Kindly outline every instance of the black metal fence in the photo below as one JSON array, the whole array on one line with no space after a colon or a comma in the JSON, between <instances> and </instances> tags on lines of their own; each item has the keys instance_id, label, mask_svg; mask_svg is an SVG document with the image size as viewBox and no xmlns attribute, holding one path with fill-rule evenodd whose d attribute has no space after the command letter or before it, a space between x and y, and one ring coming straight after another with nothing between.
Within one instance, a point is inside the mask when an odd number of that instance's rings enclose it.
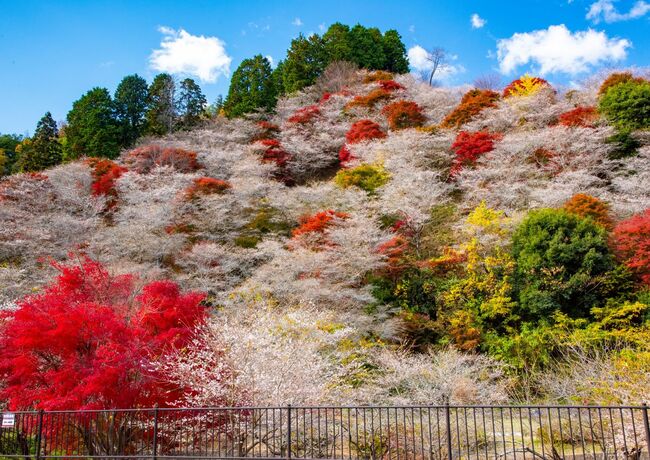
<instances>
[{"instance_id":1,"label":"black metal fence","mask_svg":"<svg viewBox=\"0 0 650 460\"><path fill-rule=\"evenodd\" d=\"M582 406L446 406L385 407L267 407L82 411L17 412L3 414L0 435L0 457L38 460L47 458L174 459L198 458L211 459L365 459L404 460L519 459L523 460L596 459L647 459L650 446L649 410L646 406L606 407Z\"/></svg>"}]
</instances>

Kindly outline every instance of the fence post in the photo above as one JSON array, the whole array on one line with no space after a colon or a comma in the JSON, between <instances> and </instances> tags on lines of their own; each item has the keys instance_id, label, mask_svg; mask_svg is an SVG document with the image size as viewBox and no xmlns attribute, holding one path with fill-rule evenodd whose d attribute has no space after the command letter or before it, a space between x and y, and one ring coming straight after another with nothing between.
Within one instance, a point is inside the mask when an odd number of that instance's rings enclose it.
<instances>
[{"instance_id":1,"label":"fence post","mask_svg":"<svg viewBox=\"0 0 650 460\"><path fill-rule=\"evenodd\" d=\"M291 448L292 440L292 432L291 425L292 421L291 412L292 407L291 404L288 404L287 409L287 458L290 459L292 458L292 452Z\"/></svg>"},{"instance_id":2,"label":"fence post","mask_svg":"<svg viewBox=\"0 0 650 460\"><path fill-rule=\"evenodd\" d=\"M447 444L448 456L448 460L452 460L452 442L451 429L450 408L448 400L445 404L445 418L447 434Z\"/></svg>"},{"instance_id":3,"label":"fence post","mask_svg":"<svg viewBox=\"0 0 650 460\"><path fill-rule=\"evenodd\" d=\"M158 406L157 403L154 407L154 417L153 438L153 460L157 460L157 452L158 424Z\"/></svg>"},{"instance_id":4,"label":"fence post","mask_svg":"<svg viewBox=\"0 0 650 460\"><path fill-rule=\"evenodd\" d=\"M44 411L41 409L38 413L37 423L37 427L38 433L37 431L36 448L36 460L40 460L41 456L42 431L43 425L43 415Z\"/></svg>"},{"instance_id":5,"label":"fence post","mask_svg":"<svg viewBox=\"0 0 650 460\"><path fill-rule=\"evenodd\" d=\"M642 405L643 419L645 431L646 443L646 447L649 453L650 453L650 423L648 413L648 407L647 403L644 402Z\"/></svg>"}]
</instances>

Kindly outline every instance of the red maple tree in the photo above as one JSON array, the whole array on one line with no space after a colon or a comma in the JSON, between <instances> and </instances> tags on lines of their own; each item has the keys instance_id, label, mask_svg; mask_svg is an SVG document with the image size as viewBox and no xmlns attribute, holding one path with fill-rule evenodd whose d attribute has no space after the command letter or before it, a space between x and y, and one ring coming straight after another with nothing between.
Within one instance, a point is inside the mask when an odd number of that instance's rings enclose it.
<instances>
[{"instance_id":1,"label":"red maple tree","mask_svg":"<svg viewBox=\"0 0 650 460\"><path fill-rule=\"evenodd\" d=\"M456 155L450 173L451 177L455 176L461 171L464 166L474 165L480 156L493 150L495 142L503 137L499 134L494 134L484 131L473 132L461 131L452 145L452 149Z\"/></svg>"},{"instance_id":2,"label":"red maple tree","mask_svg":"<svg viewBox=\"0 0 650 460\"><path fill-rule=\"evenodd\" d=\"M650 286L650 207L645 211L619 223L614 229L613 233L614 249L619 257L639 278L645 285Z\"/></svg>"}]
</instances>

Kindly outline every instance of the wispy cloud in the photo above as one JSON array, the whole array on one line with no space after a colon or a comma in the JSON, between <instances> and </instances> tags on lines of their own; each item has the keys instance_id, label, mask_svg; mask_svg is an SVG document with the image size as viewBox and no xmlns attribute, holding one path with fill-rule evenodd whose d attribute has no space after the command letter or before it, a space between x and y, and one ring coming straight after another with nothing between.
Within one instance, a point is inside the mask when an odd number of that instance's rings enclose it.
<instances>
[{"instance_id":1,"label":"wispy cloud","mask_svg":"<svg viewBox=\"0 0 650 460\"><path fill-rule=\"evenodd\" d=\"M607 23L625 21L642 17L650 11L650 3L643 0L637 1L627 13L621 13L615 8L613 0L600 0L592 4L591 4L587 13L586 18L597 24L602 20Z\"/></svg>"},{"instance_id":2,"label":"wispy cloud","mask_svg":"<svg viewBox=\"0 0 650 460\"><path fill-rule=\"evenodd\" d=\"M150 67L155 70L175 74L182 74L194 76L207 83L214 83L220 75L228 76L232 59L227 53L224 42L220 39L212 36L195 36L182 29L176 30L162 25L159 30L164 36L160 44L160 48L153 51L149 59Z\"/></svg>"},{"instance_id":3,"label":"wispy cloud","mask_svg":"<svg viewBox=\"0 0 650 460\"><path fill-rule=\"evenodd\" d=\"M291 24L298 27L302 26L303 24L302 20L298 17L296 17L292 22Z\"/></svg>"},{"instance_id":4,"label":"wispy cloud","mask_svg":"<svg viewBox=\"0 0 650 460\"><path fill-rule=\"evenodd\" d=\"M474 13L473 15L472 13L470 20L472 27L472 28L477 29L484 27L487 22L486 20L482 18L476 13Z\"/></svg>"}]
</instances>

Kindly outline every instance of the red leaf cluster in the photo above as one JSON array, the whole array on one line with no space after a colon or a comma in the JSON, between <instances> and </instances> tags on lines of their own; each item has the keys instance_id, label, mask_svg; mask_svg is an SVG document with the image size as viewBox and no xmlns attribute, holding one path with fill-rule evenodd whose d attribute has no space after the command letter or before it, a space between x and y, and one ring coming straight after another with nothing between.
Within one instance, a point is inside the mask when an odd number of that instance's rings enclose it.
<instances>
[{"instance_id":1,"label":"red leaf cluster","mask_svg":"<svg viewBox=\"0 0 650 460\"><path fill-rule=\"evenodd\" d=\"M98 262L87 259L75 266L54 265L61 272L56 280L41 294L24 298L3 324L0 339L0 373L5 377L0 396L7 401L11 410L40 409L94 409L169 406L179 400L183 389L168 384L150 363L172 350L187 345L193 336L194 328L204 321L205 311L201 303L205 295L198 293L181 293L178 286L170 281L151 282L138 291L135 278L131 275L113 276Z\"/></svg>"},{"instance_id":2,"label":"red leaf cluster","mask_svg":"<svg viewBox=\"0 0 650 460\"><path fill-rule=\"evenodd\" d=\"M266 148L262 156L262 162L274 162L279 167L285 167L290 158L290 154L283 149L279 141L275 139L265 139L260 142Z\"/></svg>"},{"instance_id":3,"label":"red leaf cluster","mask_svg":"<svg viewBox=\"0 0 650 460\"><path fill-rule=\"evenodd\" d=\"M399 83L393 80L382 80L378 82L378 83L380 87L381 88L387 91L393 91L405 89L405 87Z\"/></svg>"},{"instance_id":4,"label":"red leaf cluster","mask_svg":"<svg viewBox=\"0 0 650 460\"><path fill-rule=\"evenodd\" d=\"M333 224L333 220L336 218L341 219L345 219L349 217L349 214L341 212L337 212L332 210L325 210L312 215L303 216L300 220L301 225L292 231L292 235L294 238L303 235L314 233L322 233Z\"/></svg>"},{"instance_id":5,"label":"red leaf cluster","mask_svg":"<svg viewBox=\"0 0 650 460\"><path fill-rule=\"evenodd\" d=\"M358 143L366 140L377 139L386 137L386 133L382 131L380 125L368 119L363 119L354 123L346 134L346 141L351 144Z\"/></svg>"},{"instance_id":6,"label":"red leaf cluster","mask_svg":"<svg viewBox=\"0 0 650 460\"><path fill-rule=\"evenodd\" d=\"M257 133L252 140L253 142L265 139L272 138L280 132L280 127L277 125L268 121L259 121L257 124L258 127L261 128L261 132Z\"/></svg>"},{"instance_id":7,"label":"red leaf cluster","mask_svg":"<svg viewBox=\"0 0 650 460\"><path fill-rule=\"evenodd\" d=\"M121 166L112 161L107 159L92 158L87 161L92 170L91 172L93 180L91 187L93 195L98 196L106 196L111 198L109 206L114 206L117 195L115 188L115 183L117 179L127 172L127 168Z\"/></svg>"},{"instance_id":8,"label":"red leaf cluster","mask_svg":"<svg viewBox=\"0 0 650 460\"><path fill-rule=\"evenodd\" d=\"M474 89L467 92L463 97L459 105L451 112L447 115L441 124L442 127L450 128L459 127L469 121L484 109L492 107L496 107L496 103L500 97L497 92L489 90L484 90Z\"/></svg>"},{"instance_id":9,"label":"red leaf cluster","mask_svg":"<svg viewBox=\"0 0 650 460\"><path fill-rule=\"evenodd\" d=\"M646 286L650 286L650 208L643 212L619 223L614 229L613 234L614 248L617 254L626 266L632 270Z\"/></svg>"},{"instance_id":10,"label":"red leaf cluster","mask_svg":"<svg viewBox=\"0 0 650 460\"><path fill-rule=\"evenodd\" d=\"M126 156L124 161L129 168L141 174L148 173L156 167L161 166L170 166L181 172L192 172L197 170L201 167L197 160L197 156L196 152L190 151L184 149L171 147L163 147L159 145L151 144L131 150Z\"/></svg>"},{"instance_id":11,"label":"red leaf cluster","mask_svg":"<svg viewBox=\"0 0 650 460\"><path fill-rule=\"evenodd\" d=\"M396 236L378 246L377 252L386 256L387 260L387 266L381 270L382 275L395 278L408 267L408 261L404 260L404 256L409 247L409 242L404 236Z\"/></svg>"},{"instance_id":12,"label":"red leaf cluster","mask_svg":"<svg viewBox=\"0 0 650 460\"><path fill-rule=\"evenodd\" d=\"M493 150L494 148L494 142L502 138L501 134L493 134L485 131L471 132L461 131L457 136L455 142L451 145L456 155L451 168L450 175L452 177L456 176L464 167L474 165L480 156Z\"/></svg>"},{"instance_id":13,"label":"red leaf cluster","mask_svg":"<svg viewBox=\"0 0 650 460\"><path fill-rule=\"evenodd\" d=\"M342 167L346 167L347 163L354 159L355 158L352 154L348 147L344 144L339 151L339 161Z\"/></svg>"},{"instance_id":14,"label":"red leaf cluster","mask_svg":"<svg viewBox=\"0 0 650 460\"><path fill-rule=\"evenodd\" d=\"M305 124L310 122L320 115L320 108L316 105L311 105L299 109L290 117L288 118L288 122L292 123Z\"/></svg>"},{"instance_id":15,"label":"red leaf cluster","mask_svg":"<svg viewBox=\"0 0 650 460\"><path fill-rule=\"evenodd\" d=\"M396 130L421 126L426 120L426 118L422 112L422 108L415 102L402 100L387 105L382 109L382 113L386 116L391 129Z\"/></svg>"},{"instance_id":16,"label":"red leaf cluster","mask_svg":"<svg viewBox=\"0 0 650 460\"><path fill-rule=\"evenodd\" d=\"M592 128L599 117L598 113L595 107L583 107L581 106L562 114L558 118L558 124L569 127L583 127Z\"/></svg>"},{"instance_id":17,"label":"red leaf cluster","mask_svg":"<svg viewBox=\"0 0 650 460\"><path fill-rule=\"evenodd\" d=\"M569 212L584 217L590 217L597 223L607 229L611 228L612 222L609 212L609 205L606 203L590 195L579 193L569 199L564 205L564 209Z\"/></svg>"},{"instance_id":18,"label":"red leaf cluster","mask_svg":"<svg viewBox=\"0 0 650 460\"><path fill-rule=\"evenodd\" d=\"M231 184L226 181L209 177L203 177L194 179L193 184L185 190L185 196L190 200L200 196L222 193L231 188Z\"/></svg>"}]
</instances>

